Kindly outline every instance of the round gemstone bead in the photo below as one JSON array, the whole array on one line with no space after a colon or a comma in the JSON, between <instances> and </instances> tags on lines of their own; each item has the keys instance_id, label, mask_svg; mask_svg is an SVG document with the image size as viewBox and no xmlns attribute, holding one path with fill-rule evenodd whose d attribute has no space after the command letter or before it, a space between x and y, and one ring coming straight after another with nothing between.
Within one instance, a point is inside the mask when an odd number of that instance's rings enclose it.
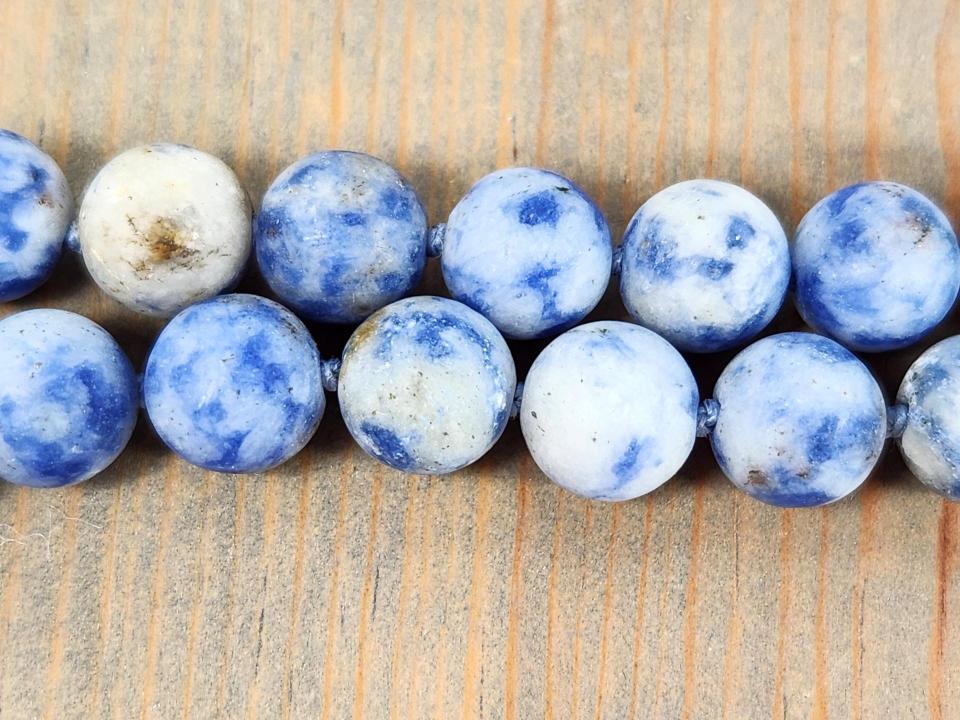
<instances>
[{"instance_id":1,"label":"round gemstone bead","mask_svg":"<svg viewBox=\"0 0 960 720\"><path fill-rule=\"evenodd\" d=\"M3 371L3 380L0 384L0 478L17 484L35 487L59 487L89 479L109 466L127 445L136 423L139 405L139 396L136 377L128 359L112 337L98 325L81 316L61 310L39 309L14 314L0 321L0 367Z\"/></svg>"},{"instance_id":2,"label":"round gemstone bead","mask_svg":"<svg viewBox=\"0 0 960 720\"><path fill-rule=\"evenodd\" d=\"M284 307L272 301L251 295L233 293L198 303L179 313L162 331L150 353L144 375L144 398L146 410L158 434L171 449L193 464L211 470L236 473L259 472L283 463L303 448L315 432L325 408L319 356L315 343L301 321Z\"/></svg>"},{"instance_id":3,"label":"round gemstone bead","mask_svg":"<svg viewBox=\"0 0 960 720\"><path fill-rule=\"evenodd\" d=\"M952 500L960 500L960 335L940 342L927 350L909 368L899 389L897 401L907 407L907 418L903 433L898 439L902 456L912 473L923 483L938 493Z\"/></svg>"},{"instance_id":4,"label":"round gemstone bead","mask_svg":"<svg viewBox=\"0 0 960 720\"><path fill-rule=\"evenodd\" d=\"M680 349L693 352L716 352L748 341L770 323L782 305L790 280L790 257L786 236L776 216L763 202L743 188L726 182L700 179L677 183L655 194L641 206L628 225L623 241L620 287L625 307L637 322L659 333Z\"/></svg>"},{"instance_id":5,"label":"round gemstone bead","mask_svg":"<svg viewBox=\"0 0 960 720\"><path fill-rule=\"evenodd\" d=\"M516 381L514 362L505 341L490 322L461 303L443 298L425 296L400 300L373 314L353 333L344 350L338 390L341 412L352 435L365 451L392 467L409 473L436 474L452 472L477 460L493 446L505 428L512 405Z\"/></svg>"},{"instance_id":6,"label":"round gemstone bead","mask_svg":"<svg viewBox=\"0 0 960 720\"><path fill-rule=\"evenodd\" d=\"M792 250L796 285L795 293L798 310L808 325L858 351L884 351L910 346L940 322L952 308L960 286L960 256L955 235L946 217L929 199L913 189L893 182L866 182L840 189L817 203L800 222Z\"/></svg>"},{"instance_id":7,"label":"round gemstone bead","mask_svg":"<svg viewBox=\"0 0 960 720\"><path fill-rule=\"evenodd\" d=\"M551 342L535 361L524 383L520 414L523 437L537 465L552 481L578 495L601 500L627 500L650 492L671 478L688 458L696 436L698 404L697 384L685 360L667 341L651 331L630 323L607 321L586 324L568 331Z\"/></svg>"},{"instance_id":8,"label":"round gemstone bead","mask_svg":"<svg viewBox=\"0 0 960 720\"><path fill-rule=\"evenodd\" d=\"M292 164L275 179L265 195L254 228L255 250L261 274L275 294L302 316L314 321L351 324L360 322L372 312L408 294L419 282L426 262L427 216L413 187L393 167L376 158L357 152L333 151L314 154Z\"/></svg>"},{"instance_id":9,"label":"round gemstone bead","mask_svg":"<svg viewBox=\"0 0 960 720\"><path fill-rule=\"evenodd\" d=\"M761 339L738 354L723 371L715 387L715 398L720 407L717 422L710 437L716 459L727 477L739 488L763 502L784 507L818 506L838 500L857 489L867 477L880 457L886 435L886 409L883 393L871 373L856 356L832 340L810 333L785 333Z\"/></svg>"},{"instance_id":10,"label":"round gemstone bead","mask_svg":"<svg viewBox=\"0 0 960 720\"><path fill-rule=\"evenodd\" d=\"M235 285L244 270L251 248L251 208L246 194L231 169L217 158L185 145L157 144L134 148L119 154L100 170L84 194L78 221L79 242L86 267L100 288L131 310L150 315L167 317L194 302L216 295Z\"/></svg>"},{"instance_id":11,"label":"round gemstone bead","mask_svg":"<svg viewBox=\"0 0 960 720\"><path fill-rule=\"evenodd\" d=\"M74 207L73 198L64 175L54 160L27 139L7 130L0 130L0 302L16 300L35 290L48 278L61 254L63 241L71 221Z\"/></svg>"},{"instance_id":12,"label":"round gemstone bead","mask_svg":"<svg viewBox=\"0 0 960 720\"><path fill-rule=\"evenodd\" d=\"M476 183L452 210L445 228L441 260L443 277L452 296L483 314L507 337L522 339L551 336L577 323L595 307L607 287L611 271L612 249L609 228L597 205L578 187L564 176L544 170L529 168L514 168L491 173Z\"/></svg>"}]
</instances>

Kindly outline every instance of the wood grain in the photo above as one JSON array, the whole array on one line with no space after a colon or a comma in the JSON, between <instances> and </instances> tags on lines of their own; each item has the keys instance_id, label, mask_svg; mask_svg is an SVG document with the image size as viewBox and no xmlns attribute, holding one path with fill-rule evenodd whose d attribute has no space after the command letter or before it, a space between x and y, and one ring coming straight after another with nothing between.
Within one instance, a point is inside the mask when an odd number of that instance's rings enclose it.
<instances>
[{"instance_id":1,"label":"wood grain","mask_svg":"<svg viewBox=\"0 0 960 720\"><path fill-rule=\"evenodd\" d=\"M822 510L784 513L733 492L701 443L678 477L648 498L614 506L581 501L549 485L530 460L515 426L479 465L448 478L406 477L376 464L351 444L334 404L306 452L275 472L241 478L204 472L174 459L142 423L128 451L102 477L78 487L45 493L0 485L0 718L547 718L960 718L960 511L920 488L892 449L860 495ZM960 223L960 2L956 0L643 0L585 3L568 0L438 3L422 1L3 0L0 4L0 125L30 136L58 159L78 192L110 154L137 142L162 139L190 143L220 155L234 167L256 202L276 171L309 149L338 147L368 150L396 164L419 188L433 220L441 220L474 179L500 165L541 164L568 174L598 198L618 235L641 201L664 184L704 174L741 182L765 199L790 228L820 195L862 177L897 178L931 195ZM0 307L0 315L35 306L60 306L90 315L117 336L135 361L141 363L159 324L132 316L101 294L68 256L49 285L28 299ZM890 394L920 348L868 358ZM730 356L691 359L705 393ZM315 334L324 352L337 353L348 331L320 327ZM514 347L522 373L541 346L527 342ZM595 317L623 317L611 291ZM795 312L784 310L775 329L798 326ZM438 272L432 266L423 289L439 291ZM960 329L954 319L926 344Z\"/></svg>"}]
</instances>

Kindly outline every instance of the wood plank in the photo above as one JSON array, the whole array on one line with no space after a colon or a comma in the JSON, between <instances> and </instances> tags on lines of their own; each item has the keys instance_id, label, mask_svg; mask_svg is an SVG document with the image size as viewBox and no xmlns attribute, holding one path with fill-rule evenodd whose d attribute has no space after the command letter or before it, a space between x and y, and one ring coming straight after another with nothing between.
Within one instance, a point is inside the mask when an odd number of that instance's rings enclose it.
<instances>
[{"instance_id":1,"label":"wood plank","mask_svg":"<svg viewBox=\"0 0 960 720\"><path fill-rule=\"evenodd\" d=\"M354 446L332 405L316 437L299 457L271 473L240 478L203 472L173 458L142 422L128 451L102 476L79 487L42 493L0 484L0 718L134 717L509 718L960 718L960 510L920 488L892 449L860 495L819 511L781 511L752 502L725 482L702 442L677 478L647 498L615 506L582 501L551 486L531 462L515 426L479 465L448 478L409 478L376 464ZM873 0L620 0L598 3L551 0L445 3L412 0L302 1L4 0L0 5L0 124L35 139L58 160L78 192L112 153L138 142L167 138L219 154L235 168L256 203L277 170L312 148L345 147L370 151L397 165L418 187L434 221L441 220L476 177L500 165L539 164L569 174L598 198L618 236L640 202L663 185L704 174L742 183L768 201L789 228L827 191L863 177L890 177L912 184L939 201L960 224L960 2ZM140 364L160 324L134 317L100 293L68 256L49 285L27 299L0 307L0 316L36 305L70 308L101 322ZM868 359L890 395L921 347ZM729 356L691 360L706 392ZM339 351L347 331L320 327L317 340L327 354ZM624 316L612 290L594 316ZM540 346L531 343L514 348L523 373ZM797 314L785 309L775 329L797 327ZM430 267L424 290L441 289L437 267ZM954 318L923 346L960 329Z\"/></svg>"}]
</instances>

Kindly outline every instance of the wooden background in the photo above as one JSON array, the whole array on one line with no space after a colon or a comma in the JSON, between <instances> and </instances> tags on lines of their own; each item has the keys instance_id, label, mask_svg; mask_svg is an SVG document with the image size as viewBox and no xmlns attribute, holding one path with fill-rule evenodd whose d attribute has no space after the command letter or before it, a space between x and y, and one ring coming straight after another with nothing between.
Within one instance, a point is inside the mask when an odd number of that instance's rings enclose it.
<instances>
[{"instance_id":1,"label":"wooden background","mask_svg":"<svg viewBox=\"0 0 960 720\"><path fill-rule=\"evenodd\" d=\"M245 477L208 474L174 459L142 424L126 454L97 480L58 492L0 487L0 717L7 718L633 718L960 718L960 512L911 481L894 449L860 495L825 509L783 512L736 493L718 472L702 441L680 476L647 498L614 506L580 500L551 486L529 461L516 426L476 468L445 479L405 477L366 458L350 441L333 403L308 451L275 472ZM219 154L235 168L256 203L274 173L308 150L338 147L368 150L396 164L418 187L436 222L477 177L500 165L535 164L556 168L585 186L605 208L617 237L639 202L667 183L704 174L743 183L770 203L790 229L815 200L835 187L865 177L897 178L931 195L960 223L960 2L956 0L705 0L434 2L419 0L210 2L198 0L0 0L0 124L35 139L60 162L77 192L112 153L145 140L176 140ZM139 364L158 326L129 315L97 291L71 256L48 287L0 314L40 304L71 308L104 323ZM891 394L917 349L869 359ZM693 362L705 393L729 356ZM321 348L336 353L346 336L343 330L317 328ZM595 316L620 317L624 311L612 294ZM521 373L538 348L516 346ZM779 329L797 326L796 314L784 311Z\"/></svg>"}]
</instances>

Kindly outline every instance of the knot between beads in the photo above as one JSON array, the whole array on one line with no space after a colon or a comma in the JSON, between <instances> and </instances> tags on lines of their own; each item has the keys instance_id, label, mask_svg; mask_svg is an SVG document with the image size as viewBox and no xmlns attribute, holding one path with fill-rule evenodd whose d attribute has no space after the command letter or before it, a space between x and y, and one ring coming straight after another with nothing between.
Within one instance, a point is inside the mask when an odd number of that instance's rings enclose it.
<instances>
[{"instance_id":1,"label":"knot between beads","mask_svg":"<svg viewBox=\"0 0 960 720\"><path fill-rule=\"evenodd\" d=\"M338 388L339 378L339 374L342 366L342 362L340 358L330 358L321 360L320 364L321 380L324 389L329 392L336 392Z\"/></svg>"},{"instance_id":2,"label":"knot between beads","mask_svg":"<svg viewBox=\"0 0 960 720\"><path fill-rule=\"evenodd\" d=\"M511 407L510 414L510 418L515 418L520 414L522 401L522 397L524 385L524 381L520 380L516 384L514 396Z\"/></svg>"},{"instance_id":3,"label":"knot between beads","mask_svg":"<svg viewBox=\"0 0 960 720\"><path fill-rule=\"evenodd\" d=\"M439 223L431 227L428 232L427 247L427 255L430 257L437 257L442 254L446 227L445 223Z\"/></svg>"},{"instance_id":4,"label":"knot between beads","mask_svg":"<svg viewBox=\"0 0 960 720\"><path fill-rule=\"evenodd\" d=\"M887 408L887 416L886 420L887 426L887 438L898 438L902 436L906 428L908 417L908 406L902 403L898 403Z\"/></svg>"},{"instance_id":5,"label":"knot between beads","mask_svg":"<svg viewBox=\"0 0 960 720\"><path fill-rule=\"evenodd\" d=\"M720 408L719 402L711 398L706 398L699 405L697 411L696 433L697 437L707 437L713 430L718 420Z\"/></svg>"}]
</instances>

